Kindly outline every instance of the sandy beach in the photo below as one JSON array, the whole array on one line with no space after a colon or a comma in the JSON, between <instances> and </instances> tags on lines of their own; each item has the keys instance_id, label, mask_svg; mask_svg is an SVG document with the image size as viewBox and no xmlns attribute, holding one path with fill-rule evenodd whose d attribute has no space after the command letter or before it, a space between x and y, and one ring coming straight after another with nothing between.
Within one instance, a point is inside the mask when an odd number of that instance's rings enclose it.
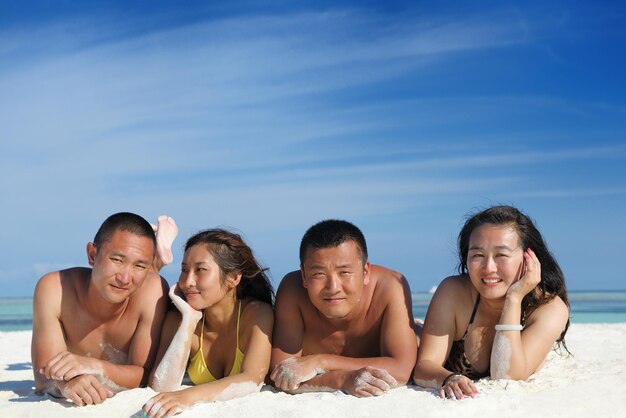
<instances>
[{"instance_id":1,"label":"sandy beach","mask_svg":"<svg viewBox=\"0 0 626 418\"><path fill-rule=\"evenodd\" d=\"M290 395L276 392L267 386L259 393L230 401L197 405L179 416L183 418L212 416L229 417L377 417L420 416L437 417L470 416L524 417L549 416L585 417L592 416L615 417L623 416L626 409L626 355L624 351L626 344L626 324L572 324L566 339L573 358L551 353L542 369L525 382L480 380L477 384L480 394L477 398L460 401L442 400L436 397L433 391L413 386L397 388L378 398L359 399L339 392ZM150 389L135 389L120 393L98 406L76 407L49 397L35 395L32 389L33 381L30 363L30 331L0 333L0 417L43 417L51 418L92 417L131 417L140 415L140 408L155 393Z\"/></svg>"}]
</instances>

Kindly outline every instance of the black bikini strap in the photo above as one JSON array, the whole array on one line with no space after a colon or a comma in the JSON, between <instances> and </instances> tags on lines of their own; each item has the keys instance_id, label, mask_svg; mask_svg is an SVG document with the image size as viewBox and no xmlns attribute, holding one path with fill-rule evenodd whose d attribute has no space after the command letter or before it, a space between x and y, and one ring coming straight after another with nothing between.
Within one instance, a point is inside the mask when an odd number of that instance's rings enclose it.
<instances>
[{"instance_id":1,"label":"black bikini strap","mask_svg":"<svg viewBox=\"0 0 626 418\"><path fill-rule=\"evenodd\" d=\"M480 299L480 294L478 294L473 310L471 315L469 324L472 324L478 307Z\"/></svg>"}]
</instances>

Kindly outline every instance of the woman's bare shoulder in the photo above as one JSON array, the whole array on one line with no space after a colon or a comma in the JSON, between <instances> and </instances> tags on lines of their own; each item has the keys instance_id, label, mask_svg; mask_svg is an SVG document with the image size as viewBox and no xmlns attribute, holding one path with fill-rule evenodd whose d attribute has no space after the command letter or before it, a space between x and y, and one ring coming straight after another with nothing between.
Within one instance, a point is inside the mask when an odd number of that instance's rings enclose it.
<instances>
[{"instance_id":1,"label":"woman's bare shoulder","mask_svg":"<svg viewBox=\"0 0 626 418\"><path fill-rule=\"evenodd\" d=\"M548 325L553 325L560 329L565 325L569 317L569 309L567 305L559 296L555 296L550 300L537 308L532 312L527 321L527 327L538 322L544 323Z\"/></svg>"},{"instance_id":2,"label":"woman's bare shoulder","mask_svg":"<svg viewBox=\"0 0 626 418\"><path fill-rule=\"evenodd\" d=\"M244 305L242 308L242 321L246 323L261 324L269 322L273 323L274 317L274 312L272 306L262 301L254 299L244 300Z\"/></svg>"},{"instance_id":3,"label":"woman's bare shoulder","mask_svg":"<svg viewBox=\"0 0 626 418\"><path fill-rule=\"evenodd\" d=\"M452 276L449 276L443 279L435 291L435 295L446 295L444 296L464 295L471 294L471 283L469 279L466 275L456 275Z\"/></svg>"}]
</instances>

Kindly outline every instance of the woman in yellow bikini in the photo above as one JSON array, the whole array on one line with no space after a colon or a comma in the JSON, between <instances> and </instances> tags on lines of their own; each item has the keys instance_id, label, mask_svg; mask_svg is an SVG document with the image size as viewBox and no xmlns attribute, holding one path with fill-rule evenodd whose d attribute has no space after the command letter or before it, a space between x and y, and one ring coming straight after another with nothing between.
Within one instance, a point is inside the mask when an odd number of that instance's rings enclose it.
<instances>
[{"instance_id":1,"label":"woman in yellow bikini","mask_svg":"<svg viewBox=\"0 0 626 418\"><path fill-rule=\"evenodd\" d=\"M271 352L271 338L273 327L273 290L265 271L256 261L251 250L238 235L221 229L211 229L196 234L187 241L179 281L170 290L170 296L177 310L170 310L164 322L155 367L150 375L149 384L155 390L161 392L145 404L143 416L158 417L175 415L196 403L230 399L259 391L267 374ZM179 390L185 370L194 386Z\"/></svg>"}]
</instances>

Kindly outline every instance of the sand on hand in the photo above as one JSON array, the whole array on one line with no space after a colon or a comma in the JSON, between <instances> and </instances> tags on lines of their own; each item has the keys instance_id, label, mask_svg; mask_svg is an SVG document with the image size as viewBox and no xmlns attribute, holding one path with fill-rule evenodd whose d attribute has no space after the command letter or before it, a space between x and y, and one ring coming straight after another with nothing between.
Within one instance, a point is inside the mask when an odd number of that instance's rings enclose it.
<instances>
[{"instance_id":1,"label":"sand on hand","mask_svg":"<svg viewBox=\"0 0 626 418\"><path fill-rule=\"evenodd\" d=\"M626 406L624 387L626 383L626 359L622 347L626 346L626 324L572 324L565 340L573 356L567 357L551 352L542 369L523 382L505 380L493 381L486 379L478 381L476 385L480 393L476 398L459 401L438 399L434 390L412 386L395 388L378 397L356 398L338 391L305 393L294 395L285 394L265 385L260 392L227 401L198 404L178 415L182 418L216 416L223 418L234 417L399 417L555 417L623 416ZM148 387L124 391L96 406L76 407L65 401L56 400L47 395L41 396L35 395L32 389L34 384L30 363L30 331L0 332L0 417L35 417L58 418L87 417L140 417L142 406L156 393Z\"/></svg>"}]
</instances>

